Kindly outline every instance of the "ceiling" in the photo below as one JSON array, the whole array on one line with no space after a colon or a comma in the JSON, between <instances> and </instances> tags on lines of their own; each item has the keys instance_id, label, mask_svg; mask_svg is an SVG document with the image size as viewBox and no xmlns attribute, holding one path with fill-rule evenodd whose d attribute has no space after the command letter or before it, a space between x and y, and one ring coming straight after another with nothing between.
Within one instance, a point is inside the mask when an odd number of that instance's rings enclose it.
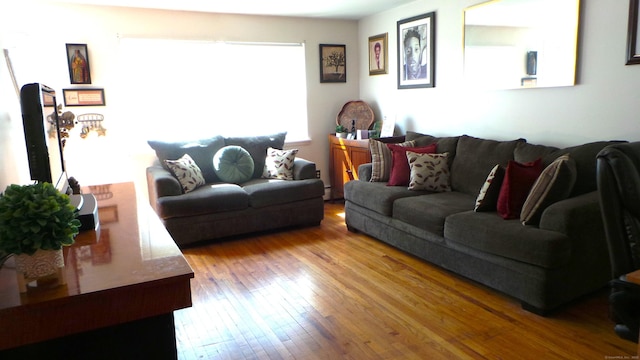
<instances>
[{"instance_id":1,"label":"ceiling","mask_svg":"<svg viewBox=\"0 0 640 360\"><path fill-rule=\"evenodd\" d=\"M357 20L367 16L415 1L416 0L43 0L47 2L85 4L142 8L224 13L304 17L342 19Z\"/></svg>"}]
</instances>

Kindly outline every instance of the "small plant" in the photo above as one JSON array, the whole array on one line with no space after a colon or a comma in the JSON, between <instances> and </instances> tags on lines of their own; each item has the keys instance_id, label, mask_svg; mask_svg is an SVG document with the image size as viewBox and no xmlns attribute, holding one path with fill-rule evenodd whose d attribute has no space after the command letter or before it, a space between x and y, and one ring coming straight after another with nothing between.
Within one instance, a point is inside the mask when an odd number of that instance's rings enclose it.
<instances>
[{"instance_id":1,"label":"small plant","mask_svg":"<svg viewBox=\"0 0 640 360\"><path fill-rule=\"evenodd\" d=\"M336 128L336 133L346 133L348 131L346 127L342 125L337 125Z\"/></svg>"},{"instance_id":2,"label":"small plant","mask_svg":"<svg viewBox=\"0 0 640 360\"><path fill-rule=\"evenodd\" d=\"M30 185L11 185L7 187L4 193L0 195L0 253L4 252L8 254L26 254L31 255L39 249L46 250L58 250L74 243L74 238L79 232L80 222L77 218L77 209L70 204L69 196L61 193L50 183L38 183Z\"/></svg>"}]
</instances>

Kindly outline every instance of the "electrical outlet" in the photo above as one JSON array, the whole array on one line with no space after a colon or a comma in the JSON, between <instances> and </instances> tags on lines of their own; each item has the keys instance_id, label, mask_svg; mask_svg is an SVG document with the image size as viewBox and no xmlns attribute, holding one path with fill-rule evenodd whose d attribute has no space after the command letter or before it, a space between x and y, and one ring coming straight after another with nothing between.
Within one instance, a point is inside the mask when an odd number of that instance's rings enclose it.
<instances>
[{"instance_id":1,"label":"electrical outlet","mask_svg":"<svg viewBox=\"0 0 640 360\"><path fill-rule=\"evenodd\" d=\"M320 170L316 170L316 178L320 179L321 177L321 172Z\"/></svg>"}]
</instances>

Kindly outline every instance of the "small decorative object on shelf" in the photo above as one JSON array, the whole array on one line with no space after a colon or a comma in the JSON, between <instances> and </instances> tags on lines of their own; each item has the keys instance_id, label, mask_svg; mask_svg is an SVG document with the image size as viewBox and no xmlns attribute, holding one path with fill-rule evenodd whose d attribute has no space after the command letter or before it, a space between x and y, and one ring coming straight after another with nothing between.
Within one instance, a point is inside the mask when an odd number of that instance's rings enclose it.
<instances>
[{"instance_id":1,"label":"small decorative object on shelf","mask_svg":"<svg viewBox=\"0 0 640 360\"><path fill-rule=\"evenodd\" d=\"M336 128L336 136L340 138L346 138L347 136L347 130L345 126L341 125L337 125Z\"/></svg>"},{"instance_id":2,"label":"small decorative object on shelf","mask_svg":"<svg viewBox=\"0 0 640 360\"><path fill-rule=\"evenodd\" d=\"M71 205L69 196L61 193L50 183L38 183L29 185L9 185L0 197L0 252L15 255L16 268L20 292L26 292L28 283L46 277L52 276L57 278L59 284L65 284L64 269L64 261L61 247L73 244L75 235L79 232L80 222L77 218L77 209Z\"/></svg>"}]
</instances>

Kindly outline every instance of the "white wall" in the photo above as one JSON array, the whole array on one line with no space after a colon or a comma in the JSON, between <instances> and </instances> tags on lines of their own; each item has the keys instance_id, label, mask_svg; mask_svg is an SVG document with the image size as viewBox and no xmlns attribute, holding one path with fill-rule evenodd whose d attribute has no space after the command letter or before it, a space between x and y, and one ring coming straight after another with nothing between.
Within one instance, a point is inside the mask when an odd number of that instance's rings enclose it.
<instances>
[{"instance_id":1,"label":"white wall","mask_svg":"<svg viewBox=\"0 0 640 360\"><path fill-rule=\"evenodd\" d=\"M116 87L113 83L119 34L131 36L240 41L306 42L309 132L312 141L286 145L300 149L298 156L315 161L322 172L323 179L328 186L328 134L335 130L335 119L343 104L358 97L359 85L358 23L354 21L308 19L299 18L247 16L73 5L52 5L24 2L19 5L0 4L0 43L9 48L29 48L41 62L29 69L29 74L17 73L20 84L31 82L42 82L62 93L62 88L71 88L66 64L65 43L87 43L89 49L92 85L105 88L106 107L67 108L75 113L94 112L104 113L108 137L83 140L73 134L67 148L67 168L83 185L144 179L144 165L137 163L151 160L148 154L131 154L121 139L126 139L127 123L144 121L153 126L153 119L127 118L127 109L115 109L109 106L110 90ZM347 52L347 83L319 83L319 43L332 44L345 44ZM171 106L171 99L159 99L162 104ZM137 162L128 162L131 157Z\"/></svg>"},{"instance_id":2,"label":"white wall","mask_svg":"<svg viewBox=\"0 0 640 360\"><path fill-rule=\"evenodd\" d=\"M378 118L395 116L397 121L396 134L403 134L408 130L438 135L457 135L462 134L497 139L527 138L528 142L559 146L568 146L596 140L623 139L633 141L640 140L639 118L640 94L636 88L640 80L640 65L625 66L628 12L628 1L612 0L582 0L578 54L577 85L572 87L486 91L465 89L463 82L463 12L466 7L483 2L483 0L421 0L364 19L359 22L360 60L360 97L371 104ZM397 21L436 10L436 88L397 90ZM389 34L389 75L368 76L367 37L386 32Z\"/></svg>"}]
</instances>

